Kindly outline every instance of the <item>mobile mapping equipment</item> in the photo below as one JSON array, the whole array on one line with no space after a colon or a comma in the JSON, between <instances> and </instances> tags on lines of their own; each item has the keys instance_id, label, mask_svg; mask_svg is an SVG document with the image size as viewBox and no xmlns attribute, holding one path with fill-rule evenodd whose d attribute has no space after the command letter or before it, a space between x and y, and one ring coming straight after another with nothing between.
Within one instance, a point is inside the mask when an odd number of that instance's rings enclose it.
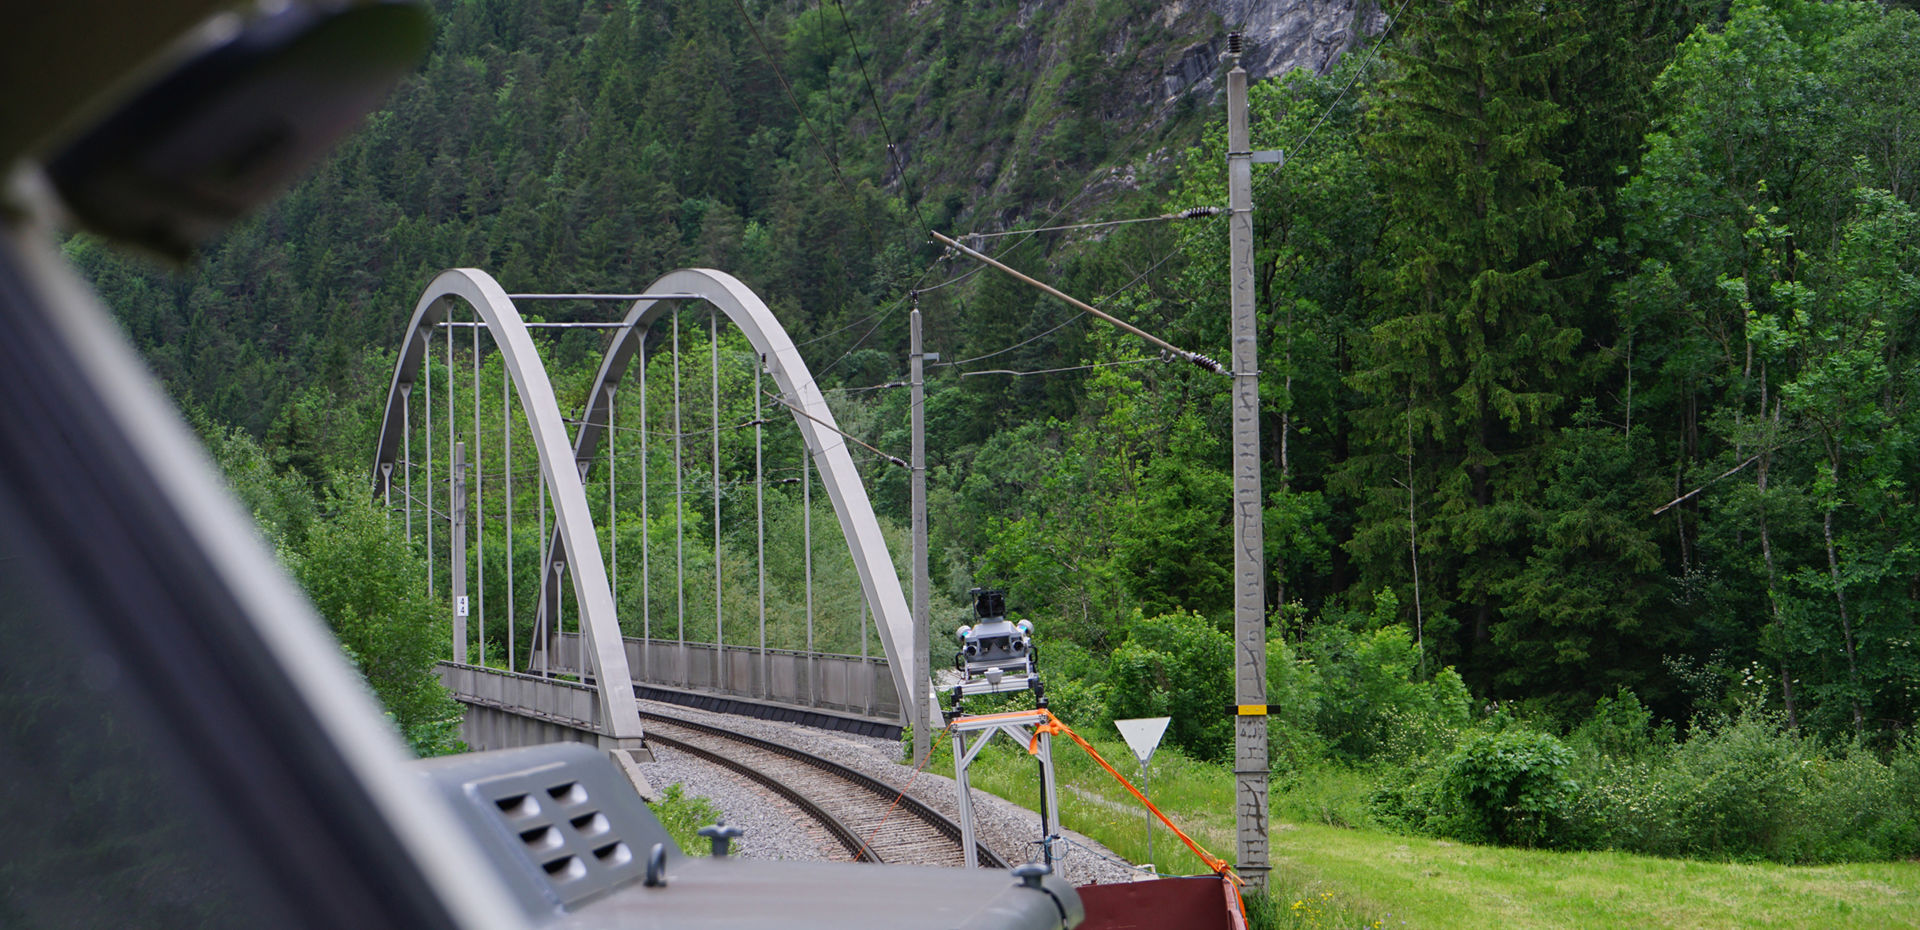
<instances>
[{"instance_id":1,"label":"mobile mapping equipment","mask_svg":"<svg viewBox=\"0 0 1920 930\"><path fill-rule=\"evenodd\" d=\"M1027 619L1014 623L1008 619L1005 604L1005 592L999 589L975 588L970 592L974 601L975 624L958 626L955 634L960 646L953 661L963 680L953 690L953 705L948 714L949 718L961 713L963 699L969 696L1031 689L1035 694L1037 707L1046 707L1045 691L1036 671L1036 648L1031 641L1032 625Z\"/></svg>"},{"instance_id":2,"label":"mobile mapping equipment","mask_svg":"<svg viewBox=\"0 0 1920 930\"><path fill-rule=\"evenodd\" d=\"M996 733L1003 733L1036 756L1039 763L1042 861L1051 869L1054 863L1054 845L1061 837L1051 751L1051 734L1042 726L1050 720L1044 689L1037 672L1037 648L1032 644L1032 623L1024 619L1016 623L1007 618L1005 591L988 588L973 588L975 623L958 627L955 634L960 646L953 663L963 678L952 690L952 706L944 713L952 736L958 803L967 868L977 868L972 803L968 774L970 764ZM1032 690L1036 707L1031 710L966 716L962 707L966 696ZM980 733L969 746L967 733Z\"/></svg>"}]
</instances>

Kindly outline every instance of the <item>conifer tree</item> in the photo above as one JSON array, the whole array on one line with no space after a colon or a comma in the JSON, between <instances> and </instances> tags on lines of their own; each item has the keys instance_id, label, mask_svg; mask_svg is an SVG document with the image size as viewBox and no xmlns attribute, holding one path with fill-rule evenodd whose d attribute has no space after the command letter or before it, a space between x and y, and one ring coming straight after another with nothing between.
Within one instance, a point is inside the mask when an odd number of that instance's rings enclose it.
<instances>
[{"instance_id":1,"label":"conifer tree","mask_svg":"<svg viewBox=\"0 0 1920 930\"><path fill-rule=\"evenodd\" d=\"M1586 40L1570 4L1453 0L1408 16L1408 30L1388 60L1394 70L1378 89L1363 140L1384 206L1381 252L1369 271L1373 306L1353 384L1367 399L1356 415L1362 438L1340 477L1359 502L1358 524L1348 547L1361 568L1360 588L1399 587L1405 604L1415 605L1411 564L1418 555L1428 636L1454 625L1470 671L1489 666L1488 644L1502 609L1496 590L1524 536L1521 515L1542 484L1540 457L1554 414L1568 398L1580 330L1567 322L1569 285L1552 260L1581 240L1577 198L1564 185L1556 147L1569 115L1551 93Z\"/></svg>"}]
</instances>

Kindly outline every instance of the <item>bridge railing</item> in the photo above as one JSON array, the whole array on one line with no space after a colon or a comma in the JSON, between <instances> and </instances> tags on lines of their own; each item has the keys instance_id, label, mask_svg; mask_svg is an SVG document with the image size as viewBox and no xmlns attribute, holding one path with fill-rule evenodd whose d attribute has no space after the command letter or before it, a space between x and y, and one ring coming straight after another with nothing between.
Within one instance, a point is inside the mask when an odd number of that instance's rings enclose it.
<instances>
[{"instance_id":1,"label":"bridge railing","mask_svg":"<svg viewBox=\"0 0 1920 930\"><path fill-rule=\"evenodd\" d=\"M564 728L598 734L605 732L597 689L577 682L443 661L435 666L441 681L462 704L489 708L520 717L530 718Z\"/></svg>"},{"instance_id":2,"label":"bridge railing","mask_svg":"<svg viewBox=\"0 0 1920 930\"><path fill-rule=\"evenodd\" d=\"M712 644L628 637L623 640L628 662L636 683L824 709L892 721L899 720L902 705L886 658L767 649L764 656L758 648L731 646L722 651ZM561 633L552 652L553 672L579 673L579 634Z\"/></svg>"}]
</instances>

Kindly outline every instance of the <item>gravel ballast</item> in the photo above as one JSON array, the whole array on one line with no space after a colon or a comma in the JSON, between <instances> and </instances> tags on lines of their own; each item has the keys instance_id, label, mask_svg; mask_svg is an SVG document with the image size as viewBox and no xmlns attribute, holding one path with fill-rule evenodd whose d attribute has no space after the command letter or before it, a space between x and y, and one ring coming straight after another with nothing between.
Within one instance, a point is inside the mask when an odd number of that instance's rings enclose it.
<instances>
[{"instance_id":1,"label":"gravel ballast","mask_svg":"<svg viewBox=\"0 0 1920 930\"><path fill-rule=\"evenodd\" d=\"M834 858L838 848L822 830L809 824L791 804L735 773L663 746L653 746L656 761L640 766L656 791L676 782L689 794L709 799L728 821L743 828L739 854L744 858L816 860ZM641 709L718 726L797 748L863 772L892 785L908 785L911 795L958 821L956 786L952 777L899 764L900 747L897 742L641 700ZM1039 816L1037 812L975 789L973 799L977 839L1011 863L1039 860ZM1137 873L1106 848L1077 832L1063 830L1064 843L1055 847L1055 871L1077 885L1132 881Z\"/></svg>"}]
</instances>

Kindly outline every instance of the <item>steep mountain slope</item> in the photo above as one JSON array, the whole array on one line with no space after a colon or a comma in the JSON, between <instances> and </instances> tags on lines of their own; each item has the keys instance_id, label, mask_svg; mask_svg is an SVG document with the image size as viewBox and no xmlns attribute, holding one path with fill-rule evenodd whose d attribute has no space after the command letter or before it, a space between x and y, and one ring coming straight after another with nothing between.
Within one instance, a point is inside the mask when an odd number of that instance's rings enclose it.
<instances>
[{"instance_id":1,"label":"steep mountain slope","mask_svg":"<svg viewBox=\"0 0 1920 930\"><path fill-rule=\"evenodd\" d=\"M364 350L391 342L418 288L437 267L486 267L514 287L631 287L675 266L699 263L732 269L769 295L796 333L819 335L849 324L929 276L924 230L994 231L1056 214L1073 218L1122 208L1130 192L1156 184L1212 111L1227 22L1246 20L1256 74L1325 64L1382 20L1372 2L1150 2L788 3L441 0L435 56L318 174L264 215L212 246L193 272L173 277L77 241L72 248L176 393L216 417L265 433L293 394L309 384L344 391ZM905 328L892 325L867 346L890 348Z\"/></svg>"}]
</instances>

